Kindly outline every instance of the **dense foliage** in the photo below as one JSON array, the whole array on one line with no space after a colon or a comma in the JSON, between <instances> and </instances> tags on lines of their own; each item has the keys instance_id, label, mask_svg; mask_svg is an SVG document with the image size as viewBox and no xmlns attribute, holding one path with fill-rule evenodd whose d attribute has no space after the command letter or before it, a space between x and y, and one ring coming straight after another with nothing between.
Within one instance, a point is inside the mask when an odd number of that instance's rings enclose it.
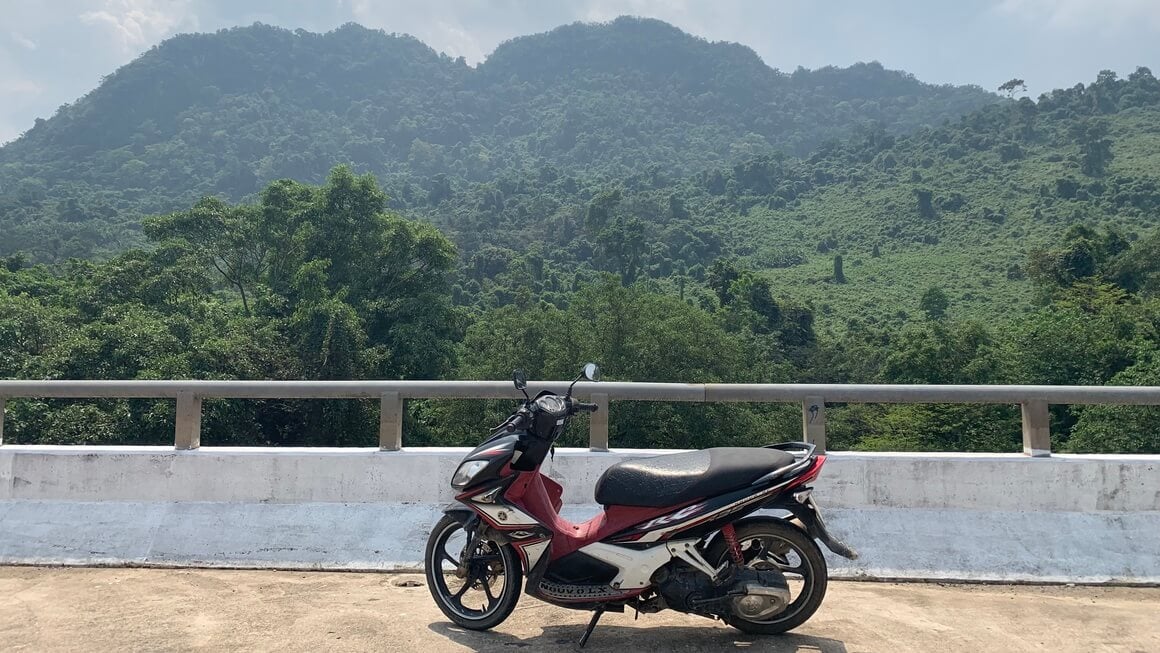
<instances>
[{"instance_id":1,"label":"dense foliage","mask_svg":"<svg viewBox=\"0 0 1160 653\"><path fill-rule=\"evenodd\" d=\"M537 378L564 378L586 359L599 361L610 379L636 381L1155 384L1160 376L1160 235L1152 230L1160 201L1160 84L1146 68L1031 99L1002 101L976 88L933 87L873 64L781 75L741 46L703 42L655 21L623 19L608 25L576 25L506 43L477 69L436 55L417 41L348 26L325 36L258 26L172 39L106 79L102 86L0 151L0 337L0 378L504 378L518 365ZM838 448L1011 451L1020 446L1017 406L835 406L829 418L831 443ZM791 439L800 431L796 406L617 404L611 424L614 445L676 447ZM216 401L206 405L206 443L371 444L376 439L377 406L358 402ZM171 403L13 401L5 430L18 442L163 442L171 439ZM1160 410L1141 408L1053 407L1055 446L1072 451L1160 451ZM503 402L409 402L407 442L470 444L508 405Z\"/></svg>"},{"instance_id":2,"label":"dense foliage","mask_svg":"<svg viewBox=\"0 0 1160 653\"><path fill-rule=\"evenodd\" d=\"M180 209L208 194L242 200L281 177L319 184L337 162L378 176L398 210L437 206L452 193L477 183L540 185L546 175L575 185L589 179L617 179L648 166L677 176L779 150L804 155L826 138L846 136L862 120L880 121L894 133L943 122L998 99L976 87L932 86L874 63L785 74L766 67L752 50L736 44L708 43L658 21L624 18L605 25L573 25L504 43L476 69L440 55L415 39L348 25L326 35L256 26L172 38L105 78L99 87L0 150L0 256L23 250L40 262L109 254L139 241L136 226L143 215Z\"/></svg>"}]
</instances>

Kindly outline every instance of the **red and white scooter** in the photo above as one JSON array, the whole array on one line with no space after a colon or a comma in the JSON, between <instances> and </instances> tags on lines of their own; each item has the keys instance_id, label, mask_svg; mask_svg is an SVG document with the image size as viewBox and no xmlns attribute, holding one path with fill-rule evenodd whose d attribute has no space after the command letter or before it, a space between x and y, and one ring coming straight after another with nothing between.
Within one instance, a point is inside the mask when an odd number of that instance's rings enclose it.
<instances>
[{"instance_id":1,"label":"red and white scooter","mask_svg":"<svg viewBox=\"0 0 1160 653\"><path fill-rule=\"evenodd\" d=\"M545 391L530 399L521 371L512 378L527 400L457 467L451 485L459 494L430 534L424 560L429 589L442 612L459 626L482 631L502 623L515 608L526 576L526 592L554 605L595 612L579 644L587 640L603 611L631 608L644 614L669 609L721 619L746 633L775 634L795 628L811 617L821 604L827 587L827 565L815 539L837 554L854 560L858 554L828 534L807 485L818 476L826 456L815 454L813 445L797 442L761 447L715 448L628 461L612 465L596 484L595 499L605 510L579 525L560 517L562 487L538 471L572 415L599 409L570 396L576 380L598 380L598 366L588 363L564 396ZM753 515L758 510L779 511L774 515Z\"/></svg>"}]
</instances>

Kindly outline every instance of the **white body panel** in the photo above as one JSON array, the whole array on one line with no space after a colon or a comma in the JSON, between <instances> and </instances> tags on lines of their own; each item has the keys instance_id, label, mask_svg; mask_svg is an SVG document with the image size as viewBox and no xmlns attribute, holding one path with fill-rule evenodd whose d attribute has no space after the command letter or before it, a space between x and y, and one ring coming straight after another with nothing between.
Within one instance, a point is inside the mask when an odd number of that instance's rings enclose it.
<instances>
[{"instance_id":1,"label":"white body panel","mask_svg":"<svg viewBox=\"0 0 1160 653\"><path fill-rule=\"evenodd\" d=\"M674 557L672 547L686 544L695 544L696 540L682 540L655 546L644 550L633 549L601 542L592 543L578 550L584 553L616 567L619 571L618 575L609 584L616 589L635 589L647 587L653 574L658 568L667 563Z\"/></svg>"}]
</instances>

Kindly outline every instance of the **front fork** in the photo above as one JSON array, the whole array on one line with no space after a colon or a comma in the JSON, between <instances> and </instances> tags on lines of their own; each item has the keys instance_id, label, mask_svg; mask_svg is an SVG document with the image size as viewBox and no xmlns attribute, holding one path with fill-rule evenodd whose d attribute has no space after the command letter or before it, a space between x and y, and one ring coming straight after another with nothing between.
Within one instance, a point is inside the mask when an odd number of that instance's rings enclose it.
<instances>
[{"instance_id":1,"label":"front fork","mask_svg":"<svg viewBox=\"0 0 1160 653\"><path fill-rule=\"evenodd\" d=\"M467 541L459 557L459 564L456 569L455 576L461 579L466 578L469 571L468 567L470 560L469 553L473 556L481 538L482 530L479 526L481 521L478 515L473 512L463 523L463 530L468 536Z\"/></svg>"}]
</instances>

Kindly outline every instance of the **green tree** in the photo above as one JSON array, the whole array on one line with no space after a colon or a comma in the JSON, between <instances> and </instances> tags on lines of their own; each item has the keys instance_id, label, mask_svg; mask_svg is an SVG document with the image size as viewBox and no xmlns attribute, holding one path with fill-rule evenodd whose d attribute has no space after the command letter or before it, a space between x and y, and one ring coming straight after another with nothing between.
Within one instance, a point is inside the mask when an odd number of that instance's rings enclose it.
<instances>
[{"instance_id":1,"label":"green tree","mask_svg":"<svg viewBox=\"0 0 1160 653\"><path fill-rule=\"evenodd\" d=\"M1153 454L1160 453L1160 410L1155 406L1092 406L1083 409L1067 443L1067 450L1074 452L1124 453L1140 453ZM1109 380L1111 385L1155 386L1160 384L1160 371L1156 351L1150 353L1130 367L1118 373Z\"/></svg>"},{"instance_id":2,"label":"green tree","mask_svg":"<svg viewBox=\"0 0 1160 653\"><path fill-rule=\"evenodd\" d=\"M1001 92L1006 93L1009 98L1013 97L1016 91L1026 92L1027 88L1025 82L1021 79L1014 78L1000 85L997 90Z\"/></svg>"},{"instance_id":3,"label":"green tree","mask_svg":"<svg viewBox=\"0 0 1160 653\"><path fill-rule=\"evenodd\" d=\"M1105 173L1107 165L1113 160L1112 141L1108 136L1109 130L1106 122L1099 120L1077 124L1073 131L1079 142L1081 167L1084 174L1095 177L1101 176Z\"/></svg>"},{"instance_id":4,"label":"green tree","mask_svg":"<svg viewBox=\"0 0 1160 653\"><path fill-rule=\"evenodd\" d=\"M1104 286L1088 286L1075 289L1052 304L1022 319L1008 329L1004 344L1004 360L1010 372L1006 375L1015 383L1055 385L1102 385L1136 362L1142 347L1149 347L1140 339L1151 338L1152 327L1139 306L1129 304L1121 291Z\"/></svg>"},{"instance_id":5,"label":"green tree","mask_svg":"<svg viewBox=\"0 0 1160 653\"><path fill-rule=\"evenodd\" d=\"M672 297L621 286L617 279L606 279L579 292L566 310L545 308L522 311L510 306L484 316L467 330L461 374L471 378L504 378L516 367L522 367L534 378L564 378L572 375L582 361L598 361L608 380L717 382L768 379L769 370L741 336L727 333L714 315ZM755 443L783 437L777 430L793 423L790 412L776 408L739 409L735 407L636 403L617 404L610 437L618 446L675 447L703 447L711 443L739 442ZM464 408L449 406L444 414L448 421L465 420ZM498 412L511 409L509 405L493 407Z\"/></svg>"},{"instance_id":6,"label":"green tree","mask_svg":"<svg viewBox=\"0 0 1160 653\"><path fill-rule=\"evenodd\" d=\"M267 251L264 243L257 238L258 216L253 207L230 207L217 198L204 198L188 211L171 214L167 216L146 219L142 225L145 233L152 241L184 246L191 256L216 270L227 284L238 291L246 315L250 313L250 296L260 276Z\"/></svg>"},{"instance_id":7,"label":"green tree","mask_svg":"<svg viewBox=\"0 0 1160 653\"><path fill-rule=\"evenodd\" d=\"M940 320L906 328L892 342L891 350L884 363L882 373L883 380L890 383L946 384L960 383L967 384L993 383L1002 377L998 346L992 333L977 322L955 322Z\"/></svg>"},{"instance_id":8,"label":"green tree","mask_svg":"<svg viewBox=\"0 0 1160 653\"><path fill-rule=\"evenodd\" d=\"M917 202L917 207L918 213L922 218L929 219L936 217L933 201L933 192L929 189L921 188L917 188L912 190Z\"/></svg>"},{"instance_id":9,"label":"green tree","mask_svg":"<svg viewBox=\"0 0 1160 653\"><path fill-rule=\"evenodd\" d=\"M928 320L940 320L945 318L947 310L950 304L949 298L944 290L938 286L933 286L925 291L922 296L919 307L924 313Z\"/></svg>"},{"instance_id":10,"label":"green tree","mask_svg":"<svg viewBox=\"0 0 1160 653\"><path fill-rule=\"evenodd\" d=\"M741 274L735 261L731 259L720 258L714 261L707 274L706 283L716 294L722 306L730 305L732 298L731 289L734 282L740 278Z\"/></svg>"}]
</instances>

